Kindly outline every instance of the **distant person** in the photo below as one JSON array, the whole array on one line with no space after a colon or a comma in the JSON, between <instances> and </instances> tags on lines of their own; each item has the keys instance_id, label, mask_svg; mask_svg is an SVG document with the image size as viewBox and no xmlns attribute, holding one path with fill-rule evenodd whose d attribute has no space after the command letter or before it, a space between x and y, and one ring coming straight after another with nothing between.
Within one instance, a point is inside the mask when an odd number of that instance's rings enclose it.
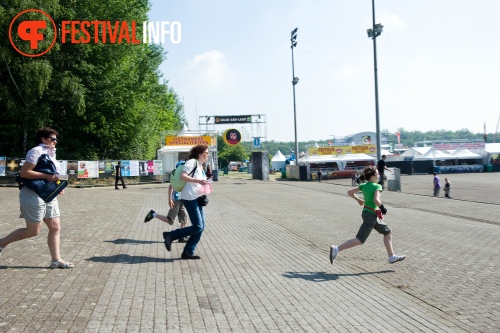
<instances>
[{"instance_id":1,"label":"distant person","mask_svg":"<svg viewBox=\"0 0 500 333\"><path fill-rule=\"evenodd\" d=\"M42 226L42 221L46 224L49 230L47 238L47 242L52 259L49 268L74 268L74 263L63 260L60 256L60 231L61 227L60 218L60 212L57 197L50 202L46 202L39 197L37 193L23 185L19 193L21 217L25 219L26 227L17 229L5 237L0 239L0 255L7 245L20 240L36 236L40 233ZM48 169L54 167L59 171L60 166L56 158L57 131L49 127L45 127L38 130L36 133L39 145L28 151L25 162L21 168L20 172L20 176L25 179L33 180L38 179L44 179L50 182L58 180L58 174L52 174L35 171L35 166L38 169ZM45 154L52 163L52 166L44 157ZM64 194L63 190L60 194Z\"/></svg>"},{"instance_id":2,"label":"distant person","mask_svg":"<svg viewBox=\"0 0 500 333\"><path fill-rule=\"evenodd\" d=\"M207 163L206 168L206 175L207 179L211 179L212 177L212 173L211 169L210 164Z\"/></svg>"},{"instance_id":3,"label":"distant person","mask_svg":"<svg viewBox=\"0 0 500 333\"><path fill-rule=\"evenodd\" d=\"M189 154L189 158L184 165L180 178L186 182L180 196L187 211L192 225L187 227L174 230L171 232L164 232L163 235L167 251L171 251L171 245L174 240L185 237L189 237L187 242L181 255L181 259L200 259L200 256L195 255L196 246L200 240L205 227L205 221L204 206L200 205L199 199L203 194L203 187L208 183L202 165L207 162L209 153L207 145L197 145L190 150Z\"/></svg>"},{"instance_id":4,"label":"distant person","mask_svg":"<svg viewBox=\"0 0 500 333\"><path fill-rule=\"evenodd\" d=\"M444 186L445 197L451 199L450 195L449 195L451 191L451 184L448 178L445 178L445 188Z\"/></svg>"},{"instance_id":5,"label":"distant person","mask_svg":"<svg viewBox=\"0 0 500 333\"><path fill-rule=\"evenodd\" d=\"M436 172L434 172L433 175L434 175L433 182L433 194L435 197L439 197L439 194L441 186L439 177L438 177Z\"/></svg>"},{"instance_id":6,"label":"distant person","mask_svg":"<svg viewBox=\"0 0 500 333\"><path fill-rule=\"evenodd\" d=\"M381 200L381 195L382 189L381 185L377 183L379 176L377 168L373 166L368 166L363 170L362 175L368 182L352 188L348 191L348 195L357 201L359 205L363 206L362 215L363 222L355 238L349 240L338 246L332 245L330 249L330 261L332 265L339 252L356 246L364 244L373 229L384 236L384 243L388 256L388 262L392 264L405 259L405 255L396 255L393 250L392 239L392 231L389 226L382 222L383 216L388 212ZM364 200L360 198L355 194L361 190Z\"/></svg>"},{"instance_id":7,"label":"distant person","mask_svg":"<svg viewBox=\"0 0 500 333\"><path fill-rule=\"evenodd\" d=\"M319 169L317 173L317 177L319 182L321 182L321 178L323 177L323 174L321 169Z\"/></svg>"},{"instance_id":8,"label":"distant person","mask_svg":"<svg viewBox=\"0 0 500 333\"><path fill-rule=\"evenodd\" d=\"M119 161L115 168L115 190L119 190L118 185L118 181L121 180L121 182L123 189L125 189L127 188L124 182L124 179L122 175L122 168L121 161Z\"/></svg>"},{"instance_id":9,"label":"distant person","mask_svg":"<svg viewBox=\"0 0 500 333\"><path fill-rule=\"evenodd\" d=\"M385 170L386 170L392 173L392 171L388 168L387 168L385 160L387 159L386 155L382 155L380 160L379 160L377 164L377 169L379 174L379 178L378 185L379 183L382 187L382 189L384 188L385 174L384 176Z\"/></svg>"}]
</instances>

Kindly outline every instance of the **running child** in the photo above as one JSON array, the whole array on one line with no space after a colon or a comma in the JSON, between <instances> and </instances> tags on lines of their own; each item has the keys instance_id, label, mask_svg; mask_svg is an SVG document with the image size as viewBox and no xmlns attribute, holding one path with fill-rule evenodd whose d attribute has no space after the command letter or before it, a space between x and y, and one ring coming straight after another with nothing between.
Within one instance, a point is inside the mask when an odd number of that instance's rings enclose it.
<instances>
[{"instance_id":1,"label":"running child","mask_svg":"<svg viewBox=\"0 0 500 333\"><path fill-rule=\"evenodd\" d=\"M379 174L377 168L372 165L363 169L362 176L367 182L353 188L348 191L348 195L357 201L359 205L363 205L362 216L363 222L355 238L349 240L338 246L332 245L330 249L330 261L332 265L339 252L356 246L364 244L373 229L384 236L384 242L388 255L388 262L392 264L405 259L405 255L398 255L394 254L392 243L392 233L391 228L382 222L383 216L388 212L381 200L380 195L383 187L377 183L379 179ZM364 200L355 194L360 191L363 193Z\"/></svg>"}]
</instances>

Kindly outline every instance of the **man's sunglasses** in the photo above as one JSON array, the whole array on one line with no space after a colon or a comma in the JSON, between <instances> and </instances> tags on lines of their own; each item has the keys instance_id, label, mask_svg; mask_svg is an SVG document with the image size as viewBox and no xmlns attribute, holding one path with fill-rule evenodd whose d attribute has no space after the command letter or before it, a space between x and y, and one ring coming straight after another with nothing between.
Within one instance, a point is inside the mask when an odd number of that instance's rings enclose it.
<instances>
[{"instance_id":1,"label":"man's sunglasses","mask_svg":"<svg viewBox=\"0 0 500 333\"><path fill-rule=\"evenodd\" d=\"M49 138L52 142L56 142L59 140L57 138L51 137L47 137L48 140Z\"/></svg>"}]
</instances>

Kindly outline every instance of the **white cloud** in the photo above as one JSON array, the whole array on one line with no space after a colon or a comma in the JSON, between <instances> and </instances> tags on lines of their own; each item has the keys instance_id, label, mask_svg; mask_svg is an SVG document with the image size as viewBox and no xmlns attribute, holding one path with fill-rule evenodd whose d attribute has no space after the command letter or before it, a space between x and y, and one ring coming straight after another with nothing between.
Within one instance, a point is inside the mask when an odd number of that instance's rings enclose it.
<instances>
[{"instance_id":1,"label":"white cloud","mask_svg":"<svg viewBox=\"0 0 500 333\"><path fill-rule=\"evenodd\" d=\"M206 89L225 89L232 87L236 81L237 75L236 71L232 70L224 54L216 50L197 55L192 59L188 61L186 65L180 70L182 76L193 86L198 87L202 86Z\"/></svg>"}]
</instances>

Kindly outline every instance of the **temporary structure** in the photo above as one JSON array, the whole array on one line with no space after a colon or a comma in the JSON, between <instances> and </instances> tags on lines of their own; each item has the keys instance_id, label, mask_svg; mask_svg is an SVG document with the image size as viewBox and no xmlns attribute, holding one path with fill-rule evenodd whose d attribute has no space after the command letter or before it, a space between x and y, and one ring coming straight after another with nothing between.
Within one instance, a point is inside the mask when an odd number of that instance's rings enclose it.
<instances>
[{"instance_id":1,"label":"temporary structure","mask_svg":"<svg viewBox=\"0 0 500 333\"><path fill-rule=\"evenodd\" d=\"M418 156L414 157L414 160L452 160L457 158L434 148L430 148L425 154Z\"/></svg>"},{"instance_id":2,"label":"temporary structure","mask_svg":"<svg viewBox=\"0 0 500 333\"><path fill-rule=\"evenodd\" d=\"M465 149L458 149L449 154L452 156L457 159L482 159L482 156L478 154L474 153L469 150L464 148Z\"/></svg>"},{"instance_id":3,"label":"temporary structure","mask_svg":"<svg viewBox=\"0 0 500 333\"><path fill-rule=\"evenodd\" d=\"M284 170L285 168L286 161L286 157L278 150L275 155L271 158L272 169L280 170Z\"/></svg>"},{"instance_id":4,"label":"temporary structure","mask_svg":"<svg viewBox=\"0 0 500 333\"><path fill-rule=\"evenodd\" d=\"M400 155L402 157L415 157L420 156L426 154L430 149L431 151L432 147L412 147L410 148Z\"/></svg>"},{"instance_id":5,"label":"temporary structure","mask_svg":"<svg viewBox=\"0 0 500 333\"><path fill-rule=\"evenodd\" d=\"M357 154L348 154L340 155L339 154L338 159L349 162L349 161L353 162L362 161L374 161L377 159L376 158L363 153L359 153Z\"/></svg>"}]
</instances>

